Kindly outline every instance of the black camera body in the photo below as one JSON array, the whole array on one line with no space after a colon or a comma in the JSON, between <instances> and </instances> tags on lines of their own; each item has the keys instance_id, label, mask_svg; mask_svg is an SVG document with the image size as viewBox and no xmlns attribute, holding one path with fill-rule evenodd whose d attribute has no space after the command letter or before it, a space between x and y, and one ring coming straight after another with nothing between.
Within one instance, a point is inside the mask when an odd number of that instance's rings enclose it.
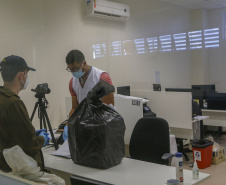
<instances>
[{"instance_id":1,"label":"black camera body","mask_svg":"<svg viewBox=\"0 0 226 185\"><path fill-rule=\"evenodd\" d=\"M46 83L42 83L44 84L38 84L36 88L35 89L31 89L31 91L36 92L36 94L37 96L41 95L45 96L43 95L48 94L52 91L48 88L48 84Z\"/></svg>"}]
</instances>

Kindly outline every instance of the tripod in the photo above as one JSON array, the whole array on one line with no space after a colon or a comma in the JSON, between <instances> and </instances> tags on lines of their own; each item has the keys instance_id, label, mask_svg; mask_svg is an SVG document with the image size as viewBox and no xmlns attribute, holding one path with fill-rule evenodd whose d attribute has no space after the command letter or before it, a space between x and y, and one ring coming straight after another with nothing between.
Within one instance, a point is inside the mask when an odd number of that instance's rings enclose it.
<instances>
[{"instance_id":1,"label":"tripod","mask_svg":"<svg viewBox=\"0 0 226 185\"><path fill-rule=\"evenodd\" d=\"M35 112L38 106L38 117L40 120L40 129L42 129L42 125L44 124L44 127L47 131L47 124L52 138L52 141L54 145L55 150L59 149L58 148L58 146L55 139L52 129L49 119L46 109L47 108L46 104L48 104L48 103L47 99L46 99L44 94L36 94L35 97L39 99L38 100L35 104L34 109L32 113L31 120L32 121L35 114Z\"/></svg>"}]
</instances>

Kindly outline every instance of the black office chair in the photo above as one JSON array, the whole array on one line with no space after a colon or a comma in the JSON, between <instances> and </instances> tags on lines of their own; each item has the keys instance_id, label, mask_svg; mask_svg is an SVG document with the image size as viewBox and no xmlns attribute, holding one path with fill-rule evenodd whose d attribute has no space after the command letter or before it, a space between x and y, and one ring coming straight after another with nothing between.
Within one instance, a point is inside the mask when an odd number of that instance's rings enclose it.
<instances>
[{"instance_id":1,"label":"black office chair","mask_svg":"<svg viewBox=\"0 0 226 185\"><path fill-rule=\"evenodd\" d=\"M174 156L174 154L170 154L170 138L168 122L165 120L161 118L155 117L144 117L140 119L139 119L134 128L131 137L130 141L129 150L131 158L144 161L156 163L161 164L169 165L170 161L171 160L165 160Z\"/></svg>"},{"instance_id":2,"label":"black office chair","mask_svg":"<svg viewBox=\"0 0 226 185\"><path fill-rule=\"evenodd\" d=\"M112 184L111 184L95 180L83 177L77 175L73 175L70 177L71 185L114 185Z\"/></svg>"}]
</instances>

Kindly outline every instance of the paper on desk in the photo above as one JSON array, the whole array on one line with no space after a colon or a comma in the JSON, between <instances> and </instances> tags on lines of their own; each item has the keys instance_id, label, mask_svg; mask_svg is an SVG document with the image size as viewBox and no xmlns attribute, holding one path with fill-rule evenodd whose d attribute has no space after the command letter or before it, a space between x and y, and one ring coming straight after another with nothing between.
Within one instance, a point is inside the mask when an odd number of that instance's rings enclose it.
<instances>
[{"instance_id":1,"label":"paper on desk","mask_svg":"<svg viewBox=\"0 0 226 185\"><path fill-rule=\"evenodd\" d=\"M59 148L59 149L53 152L52 155L60 156L68 158L71 158L70 151L69 152L68 138Z\"/></svg>"}]
</instances>

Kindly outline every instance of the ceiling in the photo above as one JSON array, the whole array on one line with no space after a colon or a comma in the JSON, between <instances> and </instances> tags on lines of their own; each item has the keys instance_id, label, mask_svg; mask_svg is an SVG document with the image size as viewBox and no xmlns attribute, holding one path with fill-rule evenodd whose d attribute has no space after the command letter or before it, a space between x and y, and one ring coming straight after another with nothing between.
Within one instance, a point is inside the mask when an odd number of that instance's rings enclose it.
<instances>
[{"instance_id":1,"label":"ceiling","mask_svg":"<svg viewBox=\"0 0 226 185\"><path fill-rule=\"evenodd\" d=\"M181 6L192 9L197 9L201 8L208 9L212 9L226 7L226 0L159 0L159 1L168 3L172 5Z\"/></svg>"}]
</instances>

